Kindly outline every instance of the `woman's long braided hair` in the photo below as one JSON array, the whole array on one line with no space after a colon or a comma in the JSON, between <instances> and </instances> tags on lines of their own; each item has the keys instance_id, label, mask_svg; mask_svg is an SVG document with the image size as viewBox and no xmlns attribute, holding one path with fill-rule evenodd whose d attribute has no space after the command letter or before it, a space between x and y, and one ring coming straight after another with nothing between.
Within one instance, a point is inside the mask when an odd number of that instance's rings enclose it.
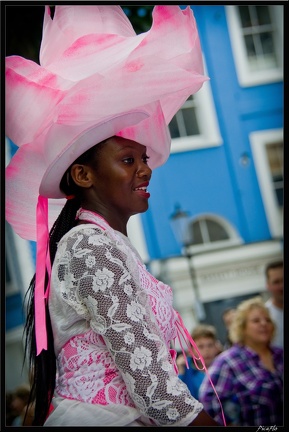
<instances>
[{"instance_id":1,"label":"woman's long braided hair","mask_svg":"<svg viewBox=\"0 0 289 432\"><path fill-rule=\"evenodd\" d=\"M28 297L26 322L24 327L25 343L25 347L24 364L27 358L31 374L31 390L28 405L34 404L34 415L33 426L42 426L48 415L55 387L56 369L56 360L54 350L54 343L49 311L47 303L46 307L47 350L42 350L40 354L36 356L35 317L34 303L35 283L35 273L24 298ZM73 195L74 199L68 199L52 228L49 235L49 242L51 265L53 264L57 249L58 242L70 229L76 225L76 213L81 206L80 189L73 181L70 173L72 165L76 163L89 165L93 164L96 168L97 156L106 140L91 148L74 161L62 178L60 185L60 189L67 195ZM48 281L48 276L46 273L45 290L47 289ZM28 411L27 406L26 416Z\"/></svg>"}]
</instances>

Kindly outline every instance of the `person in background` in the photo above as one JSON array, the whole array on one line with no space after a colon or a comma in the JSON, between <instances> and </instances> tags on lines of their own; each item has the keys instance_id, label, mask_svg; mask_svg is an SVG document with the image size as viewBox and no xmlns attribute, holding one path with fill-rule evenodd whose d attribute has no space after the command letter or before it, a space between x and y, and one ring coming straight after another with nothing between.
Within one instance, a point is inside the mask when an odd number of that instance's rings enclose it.
<instances>
[{"instance_id":1,"label":"person in background","mask_svg":"<svg viewBox=\"0 0 289 432\"><path fill-rule=\"evenodd\" d=\"M29 385L23 384L19 386L18 386L13 393L13 395L11 403L12 412L14 413L15 417L12 422L10 426L22 426L23 422L24 415L24 411L27 405L29 398L30 393L30 389Z\"/></svg>"},{"instance_id":2,"label":"person in background","mask_svg":"<svg viewBox=\"0 0 289 432\"><path fill-rule=\"evenodd\" d=\"M214 359L222 350L221 344L217 337L217 332L214 326L206 324L200 324L195 327L191 334L192 339L194 340L207 368L210 366ZM179 373L179 377L188 387L193 396L198 399L199 395L199 388L203 380L206 373L200 361L196 360L196 365L193 359L188 352L187 359L189 368L187 368L186 362L183 354L179 354L177 358L177 365Z\"/></svg>"},{"instance_id":3,"label":"person in background","mask_svg":"<svg viewBox=\"0 0 289 432\"><path fill-rule=\"evenodd\" d=\"M223 348L224 350L232 346L232 342L230 339L229 333L229 329L233 320L235 313L235 308L231 307L229 307L224 310L222 314L222 319L226 329L226 339L224 345L223 343Z\"/></svg>"},{"instance_id":4,"label":"person in background","mask_svg":"<svg viewBox=\"0 0 289 432\"><path fill-rule=\"evenodd\" d=\"M283 348L284 344L284 336L283 332L284 322L284 316L283 312L284 304L284 274L283 261L282 260L274 262L271 262L266 266L265 271L267 290L270 294L270 298L265 303L270 312L271 316L275 323L276 327L276 332L272 344Z\"/></svg>"},{"instance_id":5,"label":"person in background","mask_svg":"<svg viewBox=\"0 0 289 432\"><path fill-rule=\"evenodd\" d=\"M15 413L15 412L12 405L13 397L13 391L6 391L5 398L5 426L11 426L14 419L17 417L17 413Z\"/></svg>"},{"instance_id":6,"label":"person in background","mask_svg":"<svg viewBox=\"0 0 289 432\"><path fill-rule=\"evenodd\" d=\"M6 59L6 133L19 148L6 169L6 217L15 230L25 238L37 240L36 273L30 284L26 325L26 348L33 371L32 394L35 405L34 426L184 426L219 426L203 409L202 404L191 395L186 385L178 378L171 346L181 331L187 334L179 315L173 307L172 289L149 273L140 256L128 238L127 225L131 216L147 211L150 195L148 190L153 169L165 163L170 153L170 137L168 123L189 96L199 90L206 78L203 74L202 55L192 9L159 5L154 8L152 29L137 36L120 5L57 6L52 20L50 6L45 7L44 26L40 57L42 66L14 57Z\"/></svg>"},{"instance_id":7,"label":"person in background","mask_svg":"<svg viewBox=\"0 0 289 432\"><path fill-rule=\"evenodd\" d=\"M258 296L242 302L237 306L235 315L229 331L233 346L216 357L208 370L210 377L222 404L227 425L244 426L283 426L283 349L271 344L274 336L275 326L269 312L262 299ZM213 418L221 420L222 416L219 405L209 379L205 377L200 388L199 397L205 408Z\"/></svg>"}]
</instances>

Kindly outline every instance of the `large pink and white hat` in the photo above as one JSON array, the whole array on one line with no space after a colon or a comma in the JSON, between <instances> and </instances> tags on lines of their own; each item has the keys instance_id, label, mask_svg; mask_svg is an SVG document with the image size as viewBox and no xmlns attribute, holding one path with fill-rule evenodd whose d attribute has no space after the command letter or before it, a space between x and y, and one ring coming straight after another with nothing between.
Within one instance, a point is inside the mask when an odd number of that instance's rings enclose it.
<instances>
[{"instance_id":1,"label":"large pink and white hat","mask_svg":"<svg viewBox=\"0 0 289 432\"><path fill-rule=\"evenodd\" d=\"M36 208L39 195L49 199L49 229L66 201L58 185L65 171L76 158L89 148L110 136L117 135L134 140L146 146L152 169L166 162L170 152L169 122L188 97L199 90L206 79L203 73L202 57L198 33L192 10L188 7L184 10L175 5L154 7L152 28L147 32L137 35L128 19L120 6L55 6L55 12L52 20L49 6L45 7L43 34L40 51L40 65L18 56L6 57L6 134L19 148L6 169L6 219L21 237L36 241Z\"/></svg>"}]
</instances>

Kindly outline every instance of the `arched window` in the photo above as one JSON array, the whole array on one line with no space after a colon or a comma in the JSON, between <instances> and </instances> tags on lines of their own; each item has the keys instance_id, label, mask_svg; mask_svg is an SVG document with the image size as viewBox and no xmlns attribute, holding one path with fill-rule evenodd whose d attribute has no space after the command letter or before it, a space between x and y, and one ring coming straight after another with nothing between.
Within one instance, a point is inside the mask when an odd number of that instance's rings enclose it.
<instances>
[{"instance_id":1,"label":"arched window","mask_svg":"<svg viewBox=\"0 0 289 432\"><path fill-rule=\"evenodd\" d=\"M202 214L195 218L192 218L189 224L189 228L191 240L190 244L188 245L188 249L193 253L212 250L220 248L223 248L243 243L243 241L234 227L226 220L216 215L206 214Z\"/></svg>"}]
</instances>

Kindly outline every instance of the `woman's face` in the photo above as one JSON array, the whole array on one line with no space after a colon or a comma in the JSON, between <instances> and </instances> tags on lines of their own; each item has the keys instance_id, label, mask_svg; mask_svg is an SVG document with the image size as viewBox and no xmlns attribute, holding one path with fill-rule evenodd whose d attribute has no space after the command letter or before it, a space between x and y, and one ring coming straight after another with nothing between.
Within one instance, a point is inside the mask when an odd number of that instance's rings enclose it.
<instances>
[{"instance_id":1,"label":"woman's face","mask_svg":"<svg viewBox=\"0 0 289 432\"><path fill-rule=\"evenodd\" d=\"M251 310L248 313L245 325L244 334L244 341L245 345L251 346L263 344L267 345L271 340L273 334L274 328L273 324L268 312L258 307L256 307Z\"/></svg>"},{"instance_id":2,"label":"woman's face","mask_svg":"<svg viewBox=\"0 0 289 432\"><path fill-rule=\"evenodd\" d=\"M127 220L131 215L143 212L148 209L148 200L150 195L147 191L152 172L148 165L148 157L146 151L146 147L133 141L119 137L112 137L102 147L97 157L96 165L90 164L92 184L90 199L94 206L94 210L101 212L104 216L108 216L113 213Z\"/></svg>"}]
</instances>

